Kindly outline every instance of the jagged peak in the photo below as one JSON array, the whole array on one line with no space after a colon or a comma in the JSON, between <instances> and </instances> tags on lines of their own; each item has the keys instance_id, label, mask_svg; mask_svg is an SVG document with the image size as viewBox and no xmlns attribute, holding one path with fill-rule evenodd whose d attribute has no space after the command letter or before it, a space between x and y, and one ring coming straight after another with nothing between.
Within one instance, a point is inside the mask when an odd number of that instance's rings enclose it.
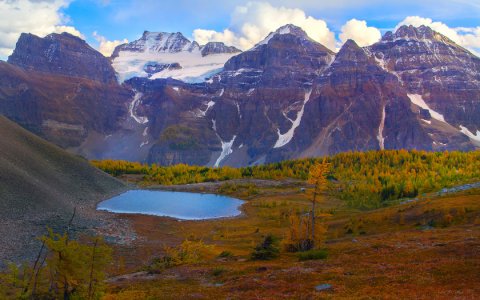
<instances>
[{"instance_id":1,"label":"jagged peak","mask_svg":"<svg viewBox=\"0 0 480 300\"><path fill-rule=\"evenodd\" d=\"M368 59L368 56L364 49L359 46L358 45L354 40L350 39L345 42L336 56L336 60L335 61L349 60L364 61Z\"/></svg>"},{"instance_id":2,"label":"jagged peak","mask_svg":"<svg viewBox=\"0 0 480 300\"><path fill-rule=\"evenodd\" d=\"M181 32L153 32L145 30L142 35L142 37L141 39L153 38L157 39L161 39L174 37L176 38L188 40L190 43L190 40L184 36Z\"/></svg>"},{"instance_id":3,"label":"jagged peak","mask_svg":"<svg viewBox=\"0 0 480 300\"><path fill-rule=\"evenodd\" d=\"M306 32L300 27L292 24L287 24L279 28L275 31L275 33L280 34L291 34L299 36L307 36Z\"/></svg>"},{"instance_id":4,"label":"jagged peak","mask_svg":"<svg viewBox=\"0 0 480 300\"><path fill-rule=\"evenodd\" d=\"M174 53L186 51L191 52L200 50L200 45L195 41L191 41L180 32L158 32L144 31L141 38L126 44L123 44L116 47L111 57L116 59L121 51L146 52L157 52L162 53L167 52Z\"/></svg>"},{"instance_id":5,"label":"jagged peak","mask_svg":"<svg viewBox=\"0 0 480 300\"><path fill-rule=\"evenodd\" d=\"M303 29L295 25L291 24L287 24L270 33L266 38L257 44L254 48L254 49L262 45L264 45L268 44L271 39L277 35L281 35L290 34L303 38L311 40Z\"/></svg>"},{"instance_id":6,"label":"jagged peak","mask_svg":"<svg viewBox=\"0 0 480 300\"><path fill-rule=\"evenodd\" d=\"M348 39L343 45L341 49L339 50L342 51L342 49L359 49L361 50L360 46L358 46L358 44L352 39Z\"/></svg>"},{"instance_id":7,"label":"jagged peak","mask_svg":"<svg viewBox=\"0 0 480 300\"><path fill-rule=\"evenodd\" d=\"M233 46L227 46L225 43L221 42L208 42L208 43L202 46L201 47L201 52L202 56L206 56L211 54L232 53L238 53L243 52L237 48Z\"/></svg>"},{"instance_id":8,"label":"jagged peak","mask_svg":"<svg viewBox=\"0 0 480 300\"><path fill-rule=\"evenodd\" d=\"M61 32L63 33L51 33L42 38L42 37L36 35L31 33L21 33L19 40L27 39L32 38L42 40L50 40L69 39L79 41L85 43L86 43L86 41L79 37L70 33L66 32Z\"/></svg>"},{"instance_id":9,"label":"jagged peak","mask_svg":"<svg viewBox=\"0 0 480 300\"><path fill-rule=\"evenodd\" d=\"M403 40L426 41L432 41L441 42L449 44L455 44L452 40L440 33L434 30L430 26L422 25L418 27L411 25L401 25L395 32L389 31L383 36L381 42L390 42L399 40Z\"/></svg>"}]
</instances>

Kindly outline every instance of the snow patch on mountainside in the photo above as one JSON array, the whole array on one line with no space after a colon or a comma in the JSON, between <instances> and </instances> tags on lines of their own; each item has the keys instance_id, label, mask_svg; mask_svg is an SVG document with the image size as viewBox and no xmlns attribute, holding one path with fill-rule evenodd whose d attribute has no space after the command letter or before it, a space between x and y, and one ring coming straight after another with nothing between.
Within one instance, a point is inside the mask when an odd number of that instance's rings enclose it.
<instances>
[{"instance_id":1,"label":"snow patch on mountainside","mask_svg":"<svg viewBox=\"0 0 480 300\"><path fill-rule=\"evenodd\" d=\"M234 142L236 138L236 135L234 135L232 139L230 141L226 141L226 142L220 139L221 141L222 147L222 151L220 155L216 161L214 165L215 167L219 167L221 162L229 155L232 153L233 153L232 147Z\"/></svg>"},{"instance_id":2,"label":"snow patch on mountainside","mask_svg":"<svg viewBox=\"0 0 480 300\"><path fill-rule=\"evenodd\" d=\"M197 108L193 111L192 112L195 117L200 118L206 117L206 116L208 112L215 104L215 102L211 100L210 101L201 103L204 105L206 105L206 107L203 111L201 108ZM215 122L215 120L211 120L214 122Z\"/></svg>"},{"instance_id":3,"label":"snow patch on mountainside","mask_svg":"<svg viewBox=\"0 0 480 300\"><path fill-rule=\"evenodd\" d=\"M140 144L140 148L142 148L144 146L148 145L150 142L148 136L148 132L149 128L148 126L146 127L145 128L142 134L142 135L144 139L142 143Z\"/></svg>"},{"instance_id":4,"label":"snow patch on mountainside","mask_svg":"<svg viewBox=\"0 0 480 300\"><path fill-rule=\"evenodd\" d=\"M408 94L408 96L413 104L414 104L422 108L423 109L429 110L431 117L439 121L446 123L446 122L443 115L435 111L428 106L423 99L422 95L416 94Z\"/></svg>"},{"instance_id":5,"label":"snow patch on mountainside","mask_svg":"<svg viewBox=\"0 0 480 300\"><path fill-rule=\"evenodd\" d=\"M241 119L242 117L240 106L241 105L237 102L235 102L236 105L239 118Z\"/></svg>"},{"instance_id":6,"label":"snow patch on mountainside","mask_svg":"<svg viewBox=\"0 0 480 300\"><path fill-rule=\"evenodd\" d=\"M461 125L460 126L460 131L465 135L471 139L473 141L477 143L480 143L480 132L478 129L475 135L467 128Z\"/></svg>"},{"instance_id":7,"label":"snow patch on mountainside","mask_svg":"<svg viewBox=\"0 0 480 300\"><path fill-rule=\"evenodd\" d=\"M210 100L208 103L206 103L207 106L205 110L200 110L199 108L200 113L196 116L201 117L205 117L207 113L210 109L211 108L215 105L215 102Z\"/></svg>"},{"instance_id":8,"label":"snow patch on mountainside","mask_svg":"<svg viewBox=\"0 0 480 300\"><path fill-rule=\"evenodd\" d=\"M381 150L384 150L384 146L385 138L383 134L385 124L386 108L384 105L382 112L382 116L381 121L379 126L377 138L379 142L379 146Z\"/></svg>"},{"instance_id":9,"label":"snow patch on mountainside","mask_svg":"<svg viewBox=\"0 0 480 300\"><path fill-rule=\"evenodd\" d=\"M137 116L136 114L136 110L138 106L143 95L142 93L137 92L136 91L133 99L129 106L129 113L130 117L134 119L137 123L141 124L145 124L149 121L147 117Z\"/></svg>"},{"instance_id":10,"label":"snow patch on mountainside","mask_svg":"<svg viewBox=\"0 0 480 300\"><path fill-rule=\"evenodd\" d=\"M262 45L264 45L268 44L271 39L276 35L283 35L292 33L292 29L291 25L286 25L281 27L276 31L270 33L265 39L261 41L257 44L255 46L253 49L255 49Z\"/></svg>"},{"instance_id":11,"label":"snow patch on mountainside","mask_svg":"<svg viewBox=\"0 0 480 300\"><path fill-rule=\"evenodd\" d=\"M296 128L299 126L304 113L304 109L306 104L309 100L312 92L312 90L310 90L305 93L304 101L302 106L299 112L298 112L295 120L290 119L287 117L288 120L292 122L292 126L291 127L286 133L282 134L278 128L277 130L278 138L273 148L279 148L284 146L289 143L292 139L294 135Z\"/></svg>"}]
</instances>

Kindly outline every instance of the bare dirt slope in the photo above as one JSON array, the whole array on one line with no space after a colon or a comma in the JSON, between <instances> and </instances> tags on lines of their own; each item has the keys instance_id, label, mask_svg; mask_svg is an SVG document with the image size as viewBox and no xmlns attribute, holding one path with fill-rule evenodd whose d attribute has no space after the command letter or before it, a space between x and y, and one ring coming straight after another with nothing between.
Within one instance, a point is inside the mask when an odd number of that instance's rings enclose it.
<instances>
[{"instance_id":1,"label":"bare dirt slope","mask_svg":"<svg viewBox=\"0 0 480 300\"><path fill-rule=\"evenodd\" d=\"M85 159L70 154L58 147L36 136L4 117L0 115L0 266L7 260L19 261L31 257L38 249L39 242L35 237L46 232L46 226L59 229L65 227L75 207L77 207L77 214L74 222L77 228L87 228L95 225L96 221L91 213L98 201L126 189L124 184L90 165Z\"/></svg>"}]
</instances>

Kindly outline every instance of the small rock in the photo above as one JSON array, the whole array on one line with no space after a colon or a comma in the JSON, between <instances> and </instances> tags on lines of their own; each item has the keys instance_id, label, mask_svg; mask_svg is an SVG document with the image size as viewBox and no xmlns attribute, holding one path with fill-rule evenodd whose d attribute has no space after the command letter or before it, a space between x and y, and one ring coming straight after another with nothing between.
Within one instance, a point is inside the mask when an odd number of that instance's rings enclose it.
<instances>
[{"instance_id":1,"label":"small rock","mask_svg":"<svg viewBox=\"0 0 480 300\"><path fill-rule=\"evenodd\" d=\"M321 285L317 285L315 288L316 291L321 291L332 290L333 288L331 284L319 284Z\"/></svg>"}]
</instances>

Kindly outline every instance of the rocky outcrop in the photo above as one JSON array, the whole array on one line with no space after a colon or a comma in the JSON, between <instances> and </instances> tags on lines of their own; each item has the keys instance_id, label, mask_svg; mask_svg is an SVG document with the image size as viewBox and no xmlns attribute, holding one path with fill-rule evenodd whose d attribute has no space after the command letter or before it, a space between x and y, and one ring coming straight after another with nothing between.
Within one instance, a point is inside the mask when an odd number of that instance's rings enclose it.
<instances>
[{"instance_id":1,"label":"rocky outcrop","mask_svg":"<svg viewBox=\"0 0 480 300\"><path fill-rule=\"evenodd\" d=\"M116 77L115 72L107 58L92 48L83 40L68 33L57 34L53 33L43 38L30 34L23 33L17 42L16 47L12 55L8 58L8 62L25 70L34 71L52 74L89 79L103 83L108 84L116 82Z\"/></svg>"},{"instance_id":2,"label":"rocky outcrop","mask_svg":"<svg viewBox=\"0 0 480 300\"><path fill-rule=\"evenodd\" d=\"M182 69L181 65L178 63L172 63L164 64L160 63L150 62L145 65L144 70L149 76L150 78L153 74L167 70L177 70Z\"/></svg>"},{"instance_id":3,"label":"rocky outcrop","mask_svg":"<svg viewBox=\"0 0 480 300\"><path fill-rule=\"evenodd\" d=\"M242 51L233 46L227 46L222 42L210 42L205 45L201 47L201 52L202 56L206 56L216 54L235 53L239 53Z\"/></svg>"}]
</instances>

